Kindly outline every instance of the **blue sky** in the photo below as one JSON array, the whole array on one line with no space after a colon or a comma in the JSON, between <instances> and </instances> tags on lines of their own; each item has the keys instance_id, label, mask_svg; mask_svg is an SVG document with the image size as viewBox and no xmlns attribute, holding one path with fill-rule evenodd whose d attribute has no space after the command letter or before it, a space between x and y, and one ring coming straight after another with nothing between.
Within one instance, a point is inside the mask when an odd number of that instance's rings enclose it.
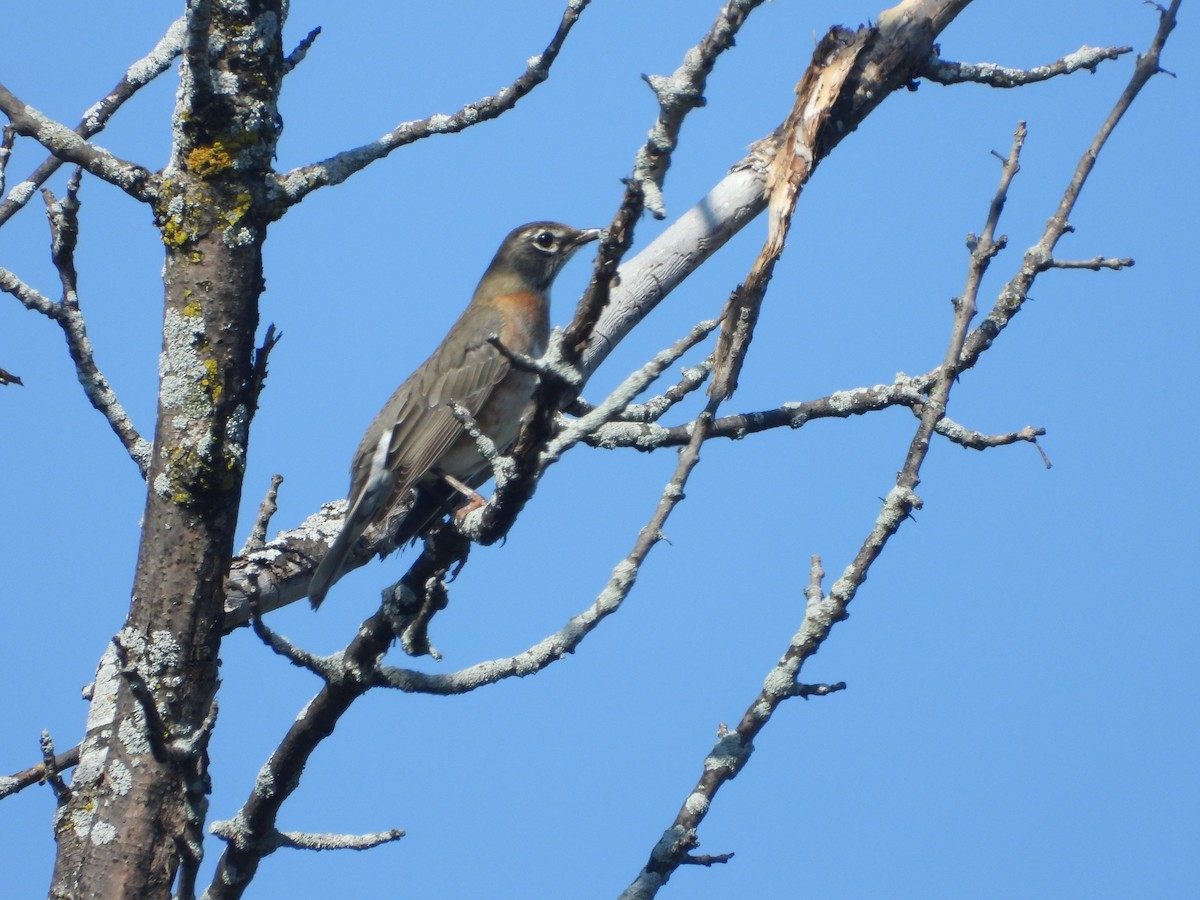
<instances>
[{"instance_id":1,"label":"blue sky","mask_svg":"<svg viewBox=\"0 0 1200 900\"><path fill-rule=\"evenodd\" d=\"M979 453L936 442L918 490L926 505L895 539L803 679L848 682L847 692L782 707L743 774L722 790L701 830L702 853L736 852L728 866L679 871L662 897L1188 897L1199 884L1196 531L1197 293L1189 262L1195 254L1198 39L1190 3L1162 61L1179 76L1152 81L1101 156L1059 255L1135 257L1128 272L1049 272L1011 327L953 391L950 416L986 433L1045 426L1050 471L1027 444ZM279 824L289 830L362 832L404 827L406 839L363 855L279 852L264 862L250 896L613 897L633 878L692 786L719 724L738 720L801 620L808 556L820 553L832 583L860 545L904 457L916 420L900 410L711 445L626 605L572 656L537 676L445 700L376 692L359 703L315 756ZM607 225L656 107L639 74L670 72L711 23L718 3L596 1L582 17L550 79L500 121L403 149L337 188L316 192L269 232L262 320L284 331L252 434L243 536L273 472L285 475L273 532L346 493L348 461L370 417L455 319L503 234L524 221L552 217L581 227ZM1030 132L1001 226L1011 246L993 265L980 301L988 305L1054 209L1075 163L1132 71L1128 56L1098 70L1015 91L929 85L890 97L819 169L803 196L738 392L725 411L755 410L926 371L941 361L967 262L963 236L980 228L1017 120ZM26 381L0 391L0 545L6 576L0 698L0 773L31 766L44 727L64 750L81 737L86 708L77 696L126 612L144 491L134 467L80 391L56 327L0 295L0 364ZM373 139L400 121L448 111L506 85L554 33L559 2L291 5L290 44L319 24L323 35L284 87L280 171ZM412 666L442 672L526 649L590 603L653 509L676 455L578 449L551 472L504 547L477 549L431 634L446 659ZM816 35L877 16L881 5L780 0L758 8L709 81L708 105L688 118L665 187L669 217L682 213L785 116ZM147 210L94 180L81 193L80 288L99 362L144 435L153 429L163 253ZM0 81L43 112L71 124L153 45L179 9L120 1L106 5L29 4L7 11ZM1025 66L1048 63L1083 44L1147 46L1157 16L1136 0L975 3L941 37L944 57ZM225 641L210 819L232 816L262 762L318 685L242 632ZM766 227L756 221L671 296L609 359L586 391L591 400L719 307L750 266ZM380 561L342 580L318 615L299 605L271 616L274 627L315 652L343 647L406 560ZM52 866L51 794L43 787L0 802L5 895L42 895ZM168 74L123 109L97 143L155 169L165 163L175 83ZM0 263L54 296L43 213L32 205L0 233ZM554 322L565 323L589 271L581 257L558 280ZM11 187L41 158L23 141L8 170ZM666 226L647 218L639 224L635 253ZM222 848L209 839L207 872Z\"/></svg>"}]
</instances>

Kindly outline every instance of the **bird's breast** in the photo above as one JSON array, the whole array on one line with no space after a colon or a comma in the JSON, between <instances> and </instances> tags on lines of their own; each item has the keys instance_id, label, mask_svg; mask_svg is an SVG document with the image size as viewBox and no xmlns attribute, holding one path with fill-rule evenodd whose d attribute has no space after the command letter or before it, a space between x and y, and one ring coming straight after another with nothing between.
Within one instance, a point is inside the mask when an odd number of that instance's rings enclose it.
<instances>
[{"instance_id":1,"label":"bird's breast","mask_svg":"<svg viewBox=\"0 0 1200 900\"><path fill-rule=\"evenodd\" d=\"M548 302L544 295L533 291L521 291L503 294L491 301L499 313L502 322L499 337L505 347L516 352L532 356L540 356L545 352L549 329L549 317Z\"/></svg>"}]
</instances>

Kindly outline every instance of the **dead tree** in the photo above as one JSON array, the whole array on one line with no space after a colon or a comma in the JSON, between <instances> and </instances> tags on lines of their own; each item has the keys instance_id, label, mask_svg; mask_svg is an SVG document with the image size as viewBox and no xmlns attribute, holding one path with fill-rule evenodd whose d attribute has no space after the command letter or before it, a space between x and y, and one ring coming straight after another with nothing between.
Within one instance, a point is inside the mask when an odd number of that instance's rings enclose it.
<instances>
[{"instance_id":1,"label":"dead tree","mask_svg":"<svg viewBox=\"0 0 1200 900\"><path fill-rule=\"evenodd\" d=\"M458 132L506 113L546 81L580 30L588 0L570 0L546 47L508 87L449 114L401 123L380 139L288 172L276 171L279 91L313 45L317 31L289 52L281 42L286 3L194 0L153 51L73 128L54 121L0 86L0 109L8 118L0 166L17 139L39 142L51 155L0 204L0 226L23 210L63 164L74 168L61 197L45 190L61 299L52 299L8 268L0 269L0 289L61 326L88 400L107 420L147 483L142 538L127 620L108 645L96 671L86 732L77 748L57 755L47 736L41 763L0 784L7 794L44 779L58 798L53 897L194 897L206 826L225 843L207 898L241 897L264 857L280 847L363 849L398 839L401 830L354 836L283 832L276 823L309 758L354 701L373 688L448 695L535 673L575 652L600 623L620 609L683 494L705 442L897 408L910 410L916 424L900 469L849 566L828 586L820 559L810 561L804 618L738 723L720 730L698 777L623 896L652 897L681 865L723 863L729 855L695 855L699 829L722 786L750 762L754 741L783 699L826 695L845 685L805 683L800 670L839 621L888 542L923 503L917 490L929 445L938 438L976 449L1035 442L1043 430L1029 425L1004 434L981 434L947 416L949 397L960 375L977 365L1023 305L1039 275L1054 269L1121 269L1133 263L1125 258L1064 259L1055 253L1096 157L1138 92L1155 75L1180 2L1160 11L1158 32L1138 59L1128 85L1079 161L1066 192L994 301L980 297L981 281L1007 241L997 228L1027 133L1018 125L979 233L971 236L965 286L954 300L942 362L925 373L752 413L728 410L797 204L813 172L881 104L920 81L1014 87L1094 68L1131 48L1085 48L1035 70L969 65L940 58L937 40L970 0L904 0L859 29L832 27L798 68L795 104L705 200L631 257L642 216L665 217L662 189L686 116L704 103L707 80L761 0L729 0L673 74L646 78L659 106L648 139L636 149L593 266L591 283L544 358L513 360L541 374L534 407L512 452L494 457L495 494L485 507L427 533L415 559L341 653L318 657L270 630L262 615L304 597L308 579L339 525L345 504L329 502L303 524L266 541L277 481L246 548L234 551L252 419L262 402L269 355L278 338L272 325L256 345L264 283L263 248L269 228L314 191L339 184L392 152L429 136ZM466 563L470 545L498 543L535 496L541 477L569 451L581 446L678 450L675 473L603 590L561 629L518 655L435 676L383 662L395 641L410 655L433 654L427 628L449 599L448 577ZM140 435L95 361L78 296L74 258L81 184L104 180L149 208L165 249L161 378L154 435ZM224 635L248 622L269 648L320 678L323 685L279 744L236 815L208 824L208 742L217 721L218 667ZM591 374L646 315L741 227L765 213L768 233L760 253L716 316L679 335L602 399L584 399ZM180 82L169 163L160 171L114 156L91 140L130 97L178 60ZM397 520L358 547L356 566L397 549ZM708 339L712 347L673 383L646 397L673 365ZM0 385L21 385L20 376L0 369ZM664 421L690 405L696 409L674 425Z\"/></svg>"}]
</instances>

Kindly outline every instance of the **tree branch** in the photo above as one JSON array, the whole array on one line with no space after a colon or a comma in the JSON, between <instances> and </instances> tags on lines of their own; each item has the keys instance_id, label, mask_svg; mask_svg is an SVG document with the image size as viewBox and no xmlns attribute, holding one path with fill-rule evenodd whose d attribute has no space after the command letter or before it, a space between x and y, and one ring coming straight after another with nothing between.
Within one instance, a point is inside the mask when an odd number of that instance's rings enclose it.
<instances>
[{"instance_id":1,"label":"tree branch","mask_svg":"<svg viewBox=\"0 0 1200 900\"><path fill-rule=\"evenodd\" d=\"M276 824L280 807L298 786L307 761L320 742L328 736L349 706L376 682L379 662L403 626L405 618L418 614L424 585L449 570L467 549L467 541L448 528L427 539L423 551L402 580L412 601L404 608L390 597L378 612L360 626L354 639L342 652L319 660L286 644L292 653L282 649L281 638L270 645L296 661L301 654L326 682L309 703L262 768L247 799L233 819L223 825L221 836L228 841L206 896L211 900L227 900L241 896L256 872L261 859L278 847ZM258 622L260 636L267 630Z\"/></svg>"},{"instance_id":2,"label":"tree branch","mask_svg":"<svg viewBox=\"0 0 1200 900\"><path fill-rule=\"evenodd\" d=\"M43 755L43 761L27 769L7 777L0 777L0 800L17 793L31 785L41 783L47 780L51 772L61 772L76 765L79 759L80 748L78 745L68 750L54 756L52 764L48 765Z\"/></svg>"},{"instance_id":3,"label":"tree branch","mask_svg":"<svg viewBox=\"0 0 1200 900\"><path fill-rule=\"evenodd\" d=\"M1179 0L1174 0L1168 9L1160 8L1159 26L1147 52L1138 58L1131 78L1093 140L1078 162L1055 213L1048 222L1040 240L1026 252L1020 271L1005 285L994 308L968 338L964 347L964 370L970 367L1020 310L1037 276L1053 266L1053 251L1059 240L1070 228L1069 217L1098 156L1115 128L1138 94L1153 76L1163 71L1159 65L1160 54L1167 38L1175 26Z\"/></svg>"},{"instance_id":4,"label":"tree branch","mask_svg":"<svg viewBox=\"0 0 1200 900\"><path fill-rule=\"evenodd\" d=\"M341 183L370 164L386 156L398 148L437 134L457 133L482 122L496 118L511 109L537 86L548 78L552 67L568 35L590 0L569 0L554 36L541 54L530 59L524 72L512 84L495 94L465 105L451 115L436 114L424 119L402 123L378 140L338 154L331 158L296 169L277 177L280 193L275 219L316 189Z\"/></svg>"},{"instance_id":5,"label":"tree branch","mask_svg":"<svg viewBox=\"0 0 1200 900\"><path fill-rule=\"evenodd\" d=\"M277 502L278 490L284 480L282 475L274 474L271 479L270 486L260 506L254 525L248 538L239 555L243 555L264 548L266 541L266 535L270 522L277 510Z\"/></svg>"},{"instance_id":6,"label":"tree branch","mask_svg":"<svg viewBox=\"0 0 1200 900\"><path fill-rule=\"evenodd\" d=\"M687 481L700 458L699 449L704 440L711 415L705 412L697 422L691 442L681 453L675 472L665 489L651 518L641 530L631 552L615 566L608 582L589 608L571 619L559 630L518 655L484 662L453 673L438 675L387 666L381 666L376 675L376 684L406 692L445 695L460 694L512 677L524 677L535 673L571 654L602 620L618 610L632 589L641 566L653 548L663 537L663 528L672 511L683 498Z\"/></svg>"},{"instance_id":7,"label":"tree branch","mask_svg":"<svg viewBox=\"0 0 1200 900\"><path fill-rule=\"evenodd\" d=\"M283 70L285 75L291 72L302 62L320 34L322 30L320 26L312 29L290 54L286 58L283 65Z\"/></svg>"},{"instance_id":8,"label":"tree branch","mask_svg":"<svg viewBox=\"0 0 1200 900\"><path fill-rule=\"evenodd\" d=\"M705 105L704 92L708 77L720 55L734 46L735 37L749 15L764 0L730 0L721 10L709 32L700 43L688 51L682 64L669 76L642 75L658 101L660 113L649 134L647 142L636 154L632 178L638 184L646 208L658 220L666 217L662 194L662 185L685 117L691 110Z\"/></svg>"},{"instance_id":9,"label":"tree branch","mask_svg":"<svg viewBox=\"0 0 1200 900\"><path fill-rule=\"evenodd\" d=\"M696 829L708 811L719 788L742 770L753 751L753 742L781 700L805 693L795 680L805 660L817 651L835 622L844 619L849 604L889 540L921 502L915 491L933 431L944 416L949 393L959 373L974 363L989 342L979 329L968 332L979 285L991 259L1003 248L1004 240L995 238L995 230L1011 181L1018 169L1018 157L1026 132L1021 122L1002 172L982 236L970 240L971 257L964 295L955 301L954 325L944 361L921 412L921 420L902 467L874 525L851 564L826 596L820 587L824 574L818 557L813 557L805 620L779 664L768 675L762 692L747 710L734 732L722 734L705 760L699 784L683 804L673 824L663 834L641 872L621 896L625 900L652 898L697 844ZM1158 69L1158 55L1172 27L1179 0L1162 12L1159 29L1149 53L1140 58L1133 77L1078 166L1039 244L1027 252L1021 271L1006 287L993 313L1006 322L1018 308L1037 273L1047 267L1054 244L1067 227L1067 217L1105 140L1139 90Z\"/></svg>"},{"instance_id":10,"label":"tree branch","mask_svg":"<svg viewBox=\"0 0 1200 900\"><path fill-rule=\"evenodd\" d=\"M1078 50L1059 59L1053 64L1035 67L1027 70L1002 66L992 63L969 64L943 60L933 54L919 76L938 84L947 85L963 83L976 83L998 88L1018 87L1085 70L1093 72L1100 63L1106 60L1114 60L1132 50L1130 46L1095 48L1085 45Z\"/></svg>"},{"instance_id":11,"label":"tree branch","mask_svg":"<svg viewBox=\"0 0 1200 900\"><path fill-rule=\"evenodd\" d=\"M147 55L130 66L123 77L106 96L84 112L81 122L74 129L76 134L85 139L99 133L119 108L143 87L169 68L172 62L181 53L184 31L184 19L180 18L173 22L164 35ZM44 161L0 203L0 226L7 222L62 165L63 160L54 155ZM0 193L4 183L0 180Z\"/></svg>"},{"instance_id":12,"label":"tree branch","mask_svg":"<svg viewBox=\"0 0 1200 900\"><path fill-rule=\"evenodd\" d=\"M1072 260L1052 259L1049 264L1050 268L1069 269L1085 269L1098 272L1102 269L1119 270L1133 266L1135 261L1131 258L1107 258L1098 256L1084 260Z\"/></svg>"},{"instance_id":13,"label":"tree branch","mask_svg":"<svg viewBox=\"0 0 1200 900\"><path fill-rule=\"evenodd\" d=\"M618 271L619 280L589 339L581 365L585 377L593 373L627 334L687 277L766 207L767 170L780 145L782 127L754 145L751 153L731 167L730 173L703 198ZM837 129L847 134L855 130L864 118L892 91L911 82L927 66L936 36L967 6L967 0L908 0L881 14L876 26L879 35L862 62L862 77L854 85L853 97L839 110ZM822 144L813 160L814 167L832 147Z\"/></svg>"},{"instance_id":14,"label":"tree branch","mask_svg":"<svg viewBox=\"0 0 1200 900\"><path fill-rule=\"evenodd\" d=\"M614 347L663 299L766 206L766 171L779 148L782 128L762 139L700 203L693 207L629 262L620 266L607 303L603 304L579 363L579 375L583 382L600 366ZM880 16L877 35L860 63L865 75L855 82L837 116L838 127L848 133L893 90L910 82L928 59L934 38L967 4L961 0L908 0ZM308 576L340 525L344 507L340 501L326 505L297 528L283 534L251 558L236 560L231 575L227 627L248 621L244 599L258 591L258 602L264 612L305 597ZM711 435L732 438L768 427L798 427L805 418L857 415L868 407L918 404L936 376L936 371L908 383L857 389L805 404L785 404L777 410L716 419ZM656 425L635 426L614 422L602 427L588 443L606 446L682 446L688 442L687 425L665 430ZM362 554L362 560L389 553L397 546L385 530ZM538 425L540 438L531 442L538 449L558 431L557 412ZM965 351L970 359L978 355L980 334L972 333ZM1013 308L998 309L988 331L1015 313ZM831 149L822 139L813 165ZM525 464L531 472L537 467L537 455L529 456ZM868 403L864 397L848 397L863 391L873 395Z\"/></svg>"},{"instance_id":15,"label":"tree branch","mask_svg":"<svg viewBox=\"0 0 1200 900\"><path fill-rule=\"evenodd\" d=\"M9 270L0 267L0 289L13 296L26 307L54 320L61 328L81 386L91 405L104 416L144 478L149 466L151 446L138 432L103 373L99 370L79 303L74 260L74 252L78 236L78 193L80 177L78 169L68 183L67 194L61 202L47 189L44 193L52 239L52 258L59 275L63 292L62 301L55 303L25 283Z\"/></svg>"},{"instance_id":16,"label":"tree branch","mask_svg":"<svg viewBox=\"0 0 1200 900\"><path fill-rule=\"evenodd\" d=\"M0 84L0 109L9 119L18 134L35 139L60 160L76 164L95 176L119 188L139 201L150 203L156 200L158 195L158 178L143 167L119 158L102 148L88 142L78 132L50 119L36 109L22 102L5 87ZM35 190L29 181L15 187L11 199L20 204L27 202L26 192Z\"/></svg>"}]
</instances>

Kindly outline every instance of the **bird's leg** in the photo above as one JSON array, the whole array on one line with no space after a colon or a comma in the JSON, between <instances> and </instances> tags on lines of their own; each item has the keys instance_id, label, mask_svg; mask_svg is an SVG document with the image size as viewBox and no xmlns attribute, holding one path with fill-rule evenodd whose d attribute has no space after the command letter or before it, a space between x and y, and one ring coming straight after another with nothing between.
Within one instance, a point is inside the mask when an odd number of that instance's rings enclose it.
<instances>
[{"instance_id":1,"label":"bird's leg","mask_svg":"<svg viewBox=\"0 0 1200 900\"><path fill-rule=\"evenodd\" d=\"M451 487L467 498L467 503L456 511L456 518L461 516L474 509L482 507L487 501L479 493L457 478L441 470L437 470L437 474Z\"/></svg>"}]
</instances>

